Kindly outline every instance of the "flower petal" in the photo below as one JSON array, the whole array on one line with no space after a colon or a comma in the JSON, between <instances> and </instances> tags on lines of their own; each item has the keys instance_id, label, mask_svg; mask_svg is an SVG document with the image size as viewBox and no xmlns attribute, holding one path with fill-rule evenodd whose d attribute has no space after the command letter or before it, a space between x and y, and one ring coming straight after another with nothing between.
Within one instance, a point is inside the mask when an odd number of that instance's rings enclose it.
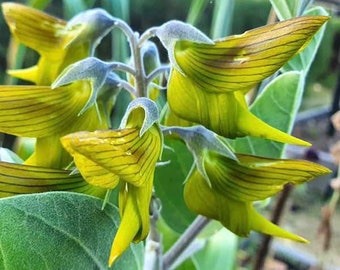
<instances>
[{"instance_id":1,"label":"flower petal","mask_svg":"<svg viewBox=\"0 0 340 270\"><path fill-rule=\"evenodd\" d=\"M246 238L252 230L271 235L290 239L296 241L303 242L307 242L305 239L287 231L275 225L256 212L251 202L245 202L237 200L234 200L230 194L222 194L213 188L210 188L208 184L198 171L196 169L189 178L185 185L184 192L184 199L189 209L194 212L219 221L228 229L238 235Z\"/></svg>"},{"instance_id":2,"label":"flower petal","mask_svg":"<svg viewBox=\"0 0 340 270\"><path fill-rule=\"evenodd\" d=\"M272 196L282 190L285 184L301 184L314 178L332 172L327 168L315 163L303 160L273 159L247 155L236 154L239 162L211 152L209 152L205 165L206 172L209 177L209 181L215 190L238 201L255 201L264 199Z\"/></svg>"},{"instance_id":3,"label":"flower petal","mask_svg":"<svg viewBox=\"0 0 340 270\"><path fill-rule=\"evenodd\" d=\"M152 126L143 136L139 137L139 129L129 129L88 132L80 132L71 134L66 136L61 139L62 143L67 151L72 155L79 170L83 175L85 179L93 175L88 175L86 159L90 161L90 166L94 163L112 173L113 177L117 176L121 179L133 185L138 186L143 186L153 173L155 166L160 154L161 149L161 140L158 128ZM102 185L101 181L98 185Z\"/></svg>"},{"instance_id":4,"label":"flower petal","mask_svg":"<svg viewBox=\"0 0 340 270\"><path fill-rule=\"evenodd\" d=\"M66 22L36 9L31 8L27 6L15 3L7 2L2 4L2 10L5 19L13 35L17 38L19 42L42 54L52 54L52 52L59 52L64 48L63 40L65 36L65 32Z\"/></svg>"},{"instance_id":5,"label":"flower petal","mask_svg":"<svg viewBox=\"0 0 340 270\"><path fill-rule=\"evenodd\" d=\"M63 132L76 123L78 114L88 99L90 94L90 86L86 83L77 83L69 86L63 87L53 91L47 86L0 86L0 130L3 132L25 137L42 137L51 134Z\"/></svg>"},{"instance_id":6,"label":"flower petal","mask_svg":"<svg viewBox=\"0 0 340 270\"><path fill-rule=\"evenodd\" d=\"M207 92L200 88L196 81L182 75L177 70L173 69L171 73L171 83L168 87L167 97L171 110L181 118L193 122L201 124L220 135L230 138L249 136L259 137L273 140L285 143L297 144L306 146L310 146L309 143L294 137L270 126L254 115L248 110L244 95L241 91L236 91L224 93L217 93Z\"/></svg>"},{"instance_id":7,"label":"flower petal","mask_svg":"<svg viewBox=\"0 0 340 270\"><path fill-rule=\"evenodd\" d=\"M175 43L175 58L177 64L185 75L193 79L205 91L217 93L224 93L229 91L242 90L248 90L261 81L271 75L298 52L306 46L318 29L330 18L325 16L304 16L262 27L248 31L241 35L230 36L224 39L216 40L214 45L182 40Z\"/></svg>"},{"instance_id":8,"label":"flower petal","mask_svg":"<svg viewBox=\"0 0 340 270\"><path fill-rule=\"evenodd\" d=\"M145 239L149 232L149 208L152 192L152 181L147 181L146 185L142 187L136 187L127 183L122 183L120 188L119 199L119 207L121 215L121 222L114 240L112 246L109 259L109 267L113 264L129 246L131 242L139 242ZM151 179L154 177L151 174Z\"/></svg>"},{"instance_id":9,"label":"flower petal","mask_svg":"<svg viewBox=\"0 0 340 270\"><path fill-rule=\"evenodd\" d=\"M4 197L16 195L50 191L72 191L84 193L104 198L106 190L88 185L80 175L70 175L70 171L64 170L51 169L42 167L24 165L4 162L0 162L0 197Z\"/></svg>"}]
</instances>

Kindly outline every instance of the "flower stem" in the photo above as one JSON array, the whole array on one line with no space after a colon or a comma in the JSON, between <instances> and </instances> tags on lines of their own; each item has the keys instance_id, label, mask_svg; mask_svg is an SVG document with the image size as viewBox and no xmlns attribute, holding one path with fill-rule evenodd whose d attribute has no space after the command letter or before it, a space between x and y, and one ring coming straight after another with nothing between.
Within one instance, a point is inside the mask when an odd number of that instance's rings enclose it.
<instances>
[{"instance_id":1,"label":"flower stem","mask_svg":"<svg viewBox=\"0 0 340 270\"><path fill-rule=\"evenodd\" d=\"M203 229L207 226L210 221L211 220L207 218L202 216L198 216L177 241L163 256L163 269L165 270L169 269L173 265L176 260L185 250L192 242Z\"/></svg>"}]
</instances>

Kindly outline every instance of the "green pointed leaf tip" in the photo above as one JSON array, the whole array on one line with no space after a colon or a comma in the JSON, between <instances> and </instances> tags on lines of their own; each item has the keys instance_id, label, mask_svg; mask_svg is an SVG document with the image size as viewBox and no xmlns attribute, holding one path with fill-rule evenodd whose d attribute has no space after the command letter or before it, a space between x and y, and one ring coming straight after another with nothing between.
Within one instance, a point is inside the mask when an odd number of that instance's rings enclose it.
<instances>
[{"instance_id":1,"label":"green pointed leaf tip","mask_svg":"<svg viewBox=\"0 0 340 270\"><path fill-rule=\"evenodd\" d=\"M97 58L93 57L89 57L70 65L62 71L60 75L56 79L53 83L51 87L53 89L69 84L76 81L83 80L88 80L92 83L91 95L89 99L82 109L79 113L80 115L84 113L90 106L94 104L101 89L105 84L109 84L109 86L118 87L120 84L120 78L111 71L112 67L112 64L104 62Z\"/></svg>"},{"instance_id":2,"label":"green pointed leaf tip","mask_svg":"<svg viewBox=\"0 0 340 270\"><path fill-rule=\"evenodd\" d=\"M67 30L71 30L81 28L81 34L76 37L76 39L72 40L68 45L87 41L91 42L90 43L93 50L100 42L103 37L107 35L114 26L116 19L113 17L106 11L100 8L95 8L82 12L75 16L67 23L66 28Z\"/></svg>"},{"instance_id":3,"label":"green pointed leaf tip","mask_svg":"<svg viewBox=\"0 0 340 270\"><path fill-rule=\"evenodd\" d=\"M142 97L136 99L131 102L130 103L127 108L124 116L121 122L120 127L122 129L127 127L128 121L133 121L130 116L133 111L139 108L143 109L144 111L144 117L142 125L139 133L141 137L153 124L154 124L159 121L159 111L155 102L147 98Z\"/></svg>"},{"instance_id":4,"label":"green pointed leaf tip","mask_svg":"<svg viewBox=\"0 0 340 270\"><path fill-rule=\"evenodd\" d=\"M109 203L102 211L102 200L81 194L66 192L48 192L48 193L18 196L0 200L0 219L2 232L0 242L2 249L2 254L0 264L0 269L108 269L107 264L109 253L114 235L116 234L120 218L118 209ZM116 263L114 269L141 270L143 263L143 244L132 244Z\"/></svg>"}]
</instances>

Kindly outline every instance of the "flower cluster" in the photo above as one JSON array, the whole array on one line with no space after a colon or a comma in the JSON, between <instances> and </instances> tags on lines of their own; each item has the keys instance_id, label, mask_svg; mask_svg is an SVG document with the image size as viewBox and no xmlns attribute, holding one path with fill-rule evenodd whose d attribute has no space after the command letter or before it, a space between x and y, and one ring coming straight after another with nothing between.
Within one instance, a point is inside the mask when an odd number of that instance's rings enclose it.
<instances>
[{"instance_id":1,"label":"flower cluster","mask_svg":"<svg viewBox=\"0 0 340 270\"><path fill-rule=\"evenodd\" d=\"M114 240L109 260L109 266L126 250L131 242L139 242L147 237L149 230L149 208L153 190L154 173L163 148L163 134L177 134L185 143L194 156L195 161L184 185L184 197L188 207L194 212L220 221L224 226L240 236L247 236L251 230L304 242L303 238L286 231L268 221L254 209L253 202L273 196L288 183L299 184L310 180L317 176L329 173L328 168L306 161L274 159L235 153L223 139L250 136L259 137L281 142L308 146L308 143L270 126L250 112L246 100L247 93L257 84L280 69L282 65L307 46L312 37L329 18L322 16L309 16L296 18L249 31L241 35L232 36L214 41L192 26L178 21L171 21L147 31L139 37L121 20L113 17L102 9L95 9L83 12L67 22L19 4L2 3L5 20L16 40L39 53L39 61L32 67L19 70L10 70L8 74L30 82L34 85L0 86L0 131L22 137L36 138L34 152L22 165L0 161L0 179L4 184L1 196L56 190L67 190L87 193L103 198L108 190L119 187L119 206L121 222ZM94 56L95 48L113 27L119 27L125 34L131 49L131 64L101 61ZM169 67L161 65L157 49L148 39L156 35L168 51L170 65L170 73L167 83L167 113L164 121L160 118L159 109L164 103L158 101L162 80L160 75L169 71ZM132 101L127 108L118 129L111 129L111 112L120 89L125 89L130 93ZM126 79L118 76L114 69L126 72ZM75 166L73 171L68 169L70 164Z\"/></svg>"}]
</instances>

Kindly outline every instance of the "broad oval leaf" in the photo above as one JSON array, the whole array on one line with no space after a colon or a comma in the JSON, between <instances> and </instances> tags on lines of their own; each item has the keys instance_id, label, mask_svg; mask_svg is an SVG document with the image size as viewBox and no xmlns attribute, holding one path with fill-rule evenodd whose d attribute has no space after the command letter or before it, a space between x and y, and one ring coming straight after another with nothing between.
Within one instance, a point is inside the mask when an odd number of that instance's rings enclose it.
<instances>
[{"instance_id":1,"label":"broad oval leaf","mask_svg":"<svg viewBox=\"0 0 340 270\"><path fill-rule=\"evenodd\" d=\"M110 248L119 223L119 213L117 208L109 204L101 211L102 201L93 197L80 194L63 192L55 192L39 194L18 196L0 200L0 214L1 234L0 243L1 247L0 266L3 269L13 270L18 269L108 269L107 265ZM122 256L111 269L125 269L129 270L142 269L143 245L132 245Z\"/></svg>"}]
</instances>

